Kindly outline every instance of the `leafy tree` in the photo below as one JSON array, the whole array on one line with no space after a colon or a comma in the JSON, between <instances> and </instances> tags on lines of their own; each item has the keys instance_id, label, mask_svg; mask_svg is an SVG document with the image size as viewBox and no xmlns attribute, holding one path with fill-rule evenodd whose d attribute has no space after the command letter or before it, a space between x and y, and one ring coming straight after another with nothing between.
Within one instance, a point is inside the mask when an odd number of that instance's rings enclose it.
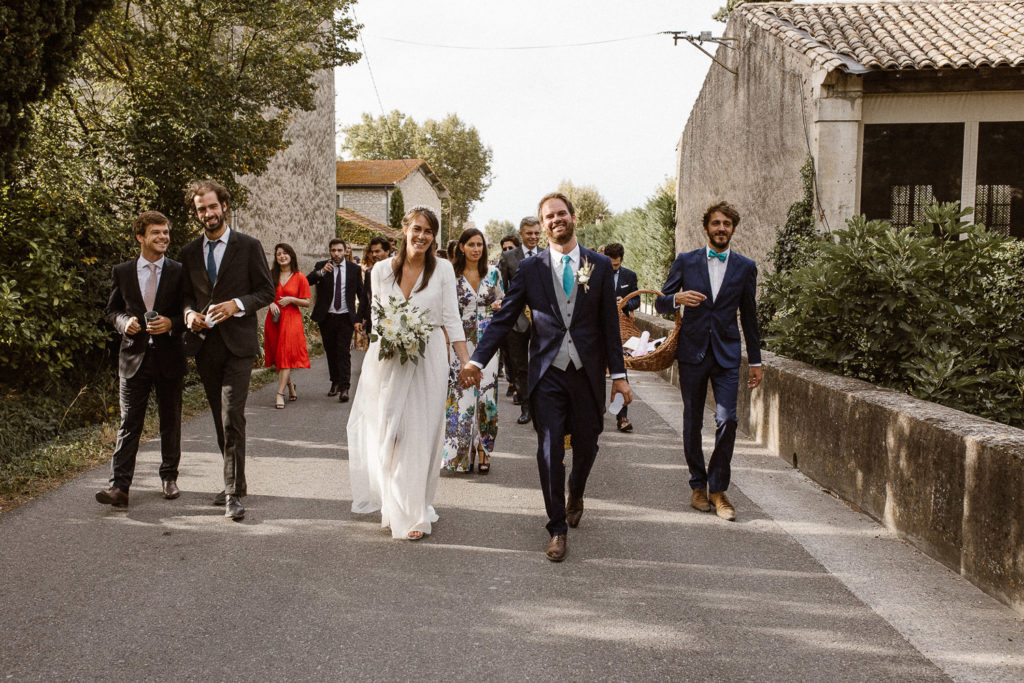
<instances>
[{"instance_id":1,"label":"leafy tree","mask_svg":"<svg viewBox=\"0 0 1024 683\"><path fill-rule=\"evenodd\" d=\"M15 158L30 129L29 105L46 98L55 87L64 81L77 55L82 32L95 20L98 12L112 5L114 0L67 0L60 2L34 0L9 3L0 6L0 113L0 183L7 182Z\"/></svg>"},{"instance_id":2,"label":"leafy tree","mask_svg":"<svg viewBox=\"0 0 1024 683\"><path fill-rule=\"evenodd\" d=\"M517 233L517 228L511 221L490 219L484 226L482 230L486 237L489 247L498 246L500 250L500 241L505 235Z\"/></svg>"},{"instance_id":3,"label":"leafy tree","mask_svg":"<svg viewBox=\"0 0 1024 683\"><path fill-rule=\"evenodd\" d=\"M468 218L474 204L482 199L491 182L492 149L482 143L476 128L465 123L455 114L450 114L440 121L428 120L421 125L397 110L376 118L364 112L359 123L343 128L346 138L343 147L357 159L387 159L424 158L451 193L451 216L454 227L461 226Z\"/></svg>"},{"instance_id":4,"label":"leafy tree","mask_svg":"<svg viewBox=\"0 0 1024 683\"><path fill-rule=\"evenodd\" d=\"M402 192L399 187L395 187L391 195L390 199L388 221L389 226L397 230L401 230L401 223L405 213L404 200Z\"/></svg>"},{"instance_id":5,"label":"leafy tree","mask_svg":"<svg viewBox=\"0 0 1024 683\"><path fill-rule=\"evenodd\" d=\"M573 203L578 224L585 226L595 225L600 221L611 216L611 212L606 201L594 185L575 185L572 181L565 179L558 186L558 191L566 195Z\"/></svg>"}]
</instances>

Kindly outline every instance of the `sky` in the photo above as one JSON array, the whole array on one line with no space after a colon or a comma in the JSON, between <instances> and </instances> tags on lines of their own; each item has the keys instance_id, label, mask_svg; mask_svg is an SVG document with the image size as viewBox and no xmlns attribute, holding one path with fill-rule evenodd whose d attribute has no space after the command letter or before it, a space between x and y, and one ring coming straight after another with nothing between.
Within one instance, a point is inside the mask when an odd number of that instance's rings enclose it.
<instances>
[{"instance_id":1,"label":"sky","mask_svg":"<svg viewBox=\"0 0 1024 683\"><path fill-rule=\"evenodd\" d=\"M710 17L725 0L559 0L519 0L512 2L469 0L361 0L353 10L363 26L360 63L335 70L339 154L343 127L358 122L363 111L376 116L396 108L419 122L453 113L479 131L482 141L493 149L491 186L469 216L481 228L490 219L518 222L523 216L535 213L537 200L564 180L595 186L617 213L642 205L669 176L675 176L676 146L712 60L684 41L674 46L671 36L656 35L662 31L721 34L725 26ZM537 49L504 49L528 46L563 46L614 40L595 45ZM488 49L449 49L434 44Z\"/></svg>"}]
</instances>

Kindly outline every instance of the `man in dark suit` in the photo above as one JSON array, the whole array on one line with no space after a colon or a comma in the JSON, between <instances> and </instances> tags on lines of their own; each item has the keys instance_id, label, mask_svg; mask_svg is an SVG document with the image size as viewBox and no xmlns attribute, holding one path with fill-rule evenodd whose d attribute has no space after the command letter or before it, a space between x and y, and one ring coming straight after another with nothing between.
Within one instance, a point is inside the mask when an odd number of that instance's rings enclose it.
<instances>
[{"instance_id":1,"label":"man in dark suit","mask_svg":"<svg viewBox=\"0 0 1024 683\"><path fill-rule=\"evenodd\" d=\"M197 367L209 403L224 464L224 490L214 498L214 505L225 504L225 516L237 521L244 518L245 511L240 499L246 495L245 462L245 409L251 373L258 350L257 311L273 302L275 291L263 247L258 240L229 228L225 222L230 200L228 190L215 181L206 180L189 187L187 200L204 229L204 235L186 245L180 253L184 270L183 301L185 323L194 335L191 341L196 354Z\"/></svg>"},{"instance_id":2,"label":"man in dark suit","mask_svg":"<svg viewBox=\"0 0 1024 683\"><path fill-rule=\"evenodd\" d=\"M677 255L655 307L661 313L672 313L681 306L687 307L679 332L676 356L679 366L680 385L684 409L684 453L690 473L691 506L707 513L713 505L719 517L731 521L736 519L735 509L727 496L737 423L737 402L741 348L737 319L738 309L749 360L749 388L756 388L762 381L760 347L756 311L756 264L750 259L730 250L730 242L740 219L738 212L726 202L718 202L707 209L702 220L708 242L706 247ZM701 440L704 407L709 380L713 390L716 407L716 435L713 453L706 467Z\"/></svg>"},{"instance_id":3,"label":"man in dark suit","mask_svg":"<svg viewBox=\"0 0 1024 683\"><path fill-rule=\"evenodd\" d=\"M517 420L518 424L527 424L531 419L529 402L527 396L529 353L531 326L530 320L524 311L517 319L512 329L506 338L505 346L508 353L508 375L516 386L516 395L521 407L521 415ZM505 293L509 291L511 283L523 260L537 254L541 230L540 222L536 217L528 216L521 220L519 228L521 247L503 252L499 260L498 267Z\"/></svg>"},{"instance_id":4,"label":"man in dark suit","mask_svg":"<svg viewBox=\"0 0 1024 683\"><path fill-rule=\"evenodd\" d=\"M625 374L617 313L615 309L611 265L606 257L578 246L574 232L576 221L572 202L561 193L551 193L541 200L538 211L550 244L535 257L523 260L499 311L494 316L470 361L464 366L459 378L464 386L480 383L481 371L510 331L526 306L533 312L527 390L538 438L537 457L551 538L544 551L550 561L561 562L567 554L567 527L577 527L582 516L585 485L598 451L598 437L603 427L606 370L611 372L612 395L622 394L625 404L633 399ZM573 455L567 503L565 495L564 435L571 434Z\"/></svg>"},{"instance_id":5,"label":"man in dark suit","mask_svg":"<svg viewBox=\"0 0 1024 683\"><path fill-rule=\"evenodd\" d=\"M614 272L613 279L616 304L618 306L623 298L638 290L638 280L635 272L621 266L624 256L624 246L619 243L610 243L604 246L604 254L609 258ZM618 431L625 433L631 433L634 429L628 418L628 406L623 406L616 417ZM640 306L640 297L635 297L628 301L623 309L624 313L631 316Z\"/></svg>"},{"instance_id":6,"label":"man in dark suit","mask_svg":"<svg viewBox=\"0 0 1024 683\"><path fill-rule=\"evenodd\" d=\"M175 499L180 494L176 483L180 458L181 399L185 372L185 357L182 339L184 328L182 313L182 268L180 263L164 257L170 241L170 223L166 216L156 211L145 211L134 222L134 234L141 246L140 257L114 266L112 273L113 284L106 308L106 319L122 336L119 354L119 391L121 418L113 457L109 489L95 493L96 501L118 507L127 506L150 391L155 389L160 426L161 454L160 479L164 498Z\"/></svg>"},{"instance_id":7,"label":"man in dark suit","mask_svg":"<svg viewBox=\"0 0 1024 683\"><path fill-rule=\"evenodd\" d=\"M333 238L329 244L330 258L316 263L313 270L306 276L310 284L316 287L316 299L311 318L319 325L327 358L331 385L328 396L339 395L339 402L348 402L351 373L350 346L354 330L360 330L369 318L369 308L363 281L362 271L357 265L346 259L347 242L339 238Z\"/></svg>"}]
</instances>

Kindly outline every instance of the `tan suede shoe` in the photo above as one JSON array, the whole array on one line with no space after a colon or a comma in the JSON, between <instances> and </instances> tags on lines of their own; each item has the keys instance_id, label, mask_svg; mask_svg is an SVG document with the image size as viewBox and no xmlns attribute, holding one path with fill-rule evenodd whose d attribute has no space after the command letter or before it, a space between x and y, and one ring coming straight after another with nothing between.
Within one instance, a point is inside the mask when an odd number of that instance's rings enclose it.
<instances>
[{"instance_id":1,"label":"tan suede shoe","mask_svg":"<svg viewBox=\"0 0 1024 683\"><path fill-rule=\"evenodd\" d=\"M726 492L710 493L710 501L714 506L716 510L716 514L720 517L728 521L735 521L736 517L736 512L734 507L727 497Z\"/></svg>"},{"instance_id":2,"label":"tan suede shoe","mask_svg":"<svg viewBox=\"0 0 1024 683\"><path fill-rule=\"evenodd\" d=\"M712 508L707 495L706 489L704 487L692 490L691 505L692 507L702 512L710 512Z\"/></svg>"}]
</instances>

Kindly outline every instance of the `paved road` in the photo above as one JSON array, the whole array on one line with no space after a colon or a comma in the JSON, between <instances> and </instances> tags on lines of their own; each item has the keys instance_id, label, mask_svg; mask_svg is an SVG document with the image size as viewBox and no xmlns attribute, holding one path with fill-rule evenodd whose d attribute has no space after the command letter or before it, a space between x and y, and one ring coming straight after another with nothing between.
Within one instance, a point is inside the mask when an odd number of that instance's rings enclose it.
<instances>
[{"instance_id":1,"label":"paved road","mask_svg":"<svg viewBox=\"0 0 1024 683\"><path fill-rule=\"evenodd\" d=\"M99 506L91 495L105 484L106 468L98 468L0 518L0 678L12 680L698 680L1023 680L1024 626L1014 613L834 499L750 441L739 440L733 496L740 518L733 525L689 509L679 443L679 399L673 388L645 373L632 378L640 400L631 410L637 434L606 431L588 491L587 510L580 528L571 532L568 561L555 565L544 559L544 518L535 465L533 431L512 422L518 410L505 402L492 474L443 477L436 502L440 517L432 536L418 543L396 541L380 530L377 518L350 514L345 440L346 406L324 396L326 372L322 358L298 377L300 401L274 411L272 386L253 394L249 404L248 516L234 524L208 503L218 488L220 463L208 414L184 425L181 499L166 502L158 494L157 443L145 444L127 512Z\"/></svg>"}]
</instances>

